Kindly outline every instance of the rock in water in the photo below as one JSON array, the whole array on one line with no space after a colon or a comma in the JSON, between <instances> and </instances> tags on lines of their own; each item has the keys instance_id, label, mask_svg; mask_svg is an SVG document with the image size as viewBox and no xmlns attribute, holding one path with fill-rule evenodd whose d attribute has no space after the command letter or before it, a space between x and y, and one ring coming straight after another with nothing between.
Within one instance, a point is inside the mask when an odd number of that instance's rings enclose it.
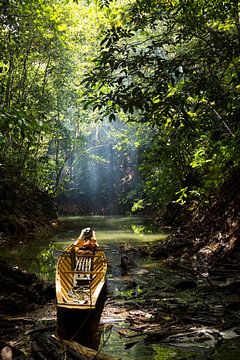
<instances>
[{"instance_id":1,"label":"rock in water","mask_svg":"<svg viewBox=\"0 0 240 360\"><path fill-rule=\"evenodd\" d=\"M193 280L187 279L183 279L181 280L177 282L176 281L175 288L177 289L181 289L183 290L196 288L197 287L197 283Z\"/></svg>"},{"instance_id":2,"label":"rock in water","mask_svg":"<svg viewBox=\"0 0 240 360\"><path fill-rule=\"evenodd\" d=\"M134 267L135 266L136 266L134 262L133 261L131 256L127 254L123 254L121 257L121 266L124 270L128 270Z\"/></svg>"}]
</instances>

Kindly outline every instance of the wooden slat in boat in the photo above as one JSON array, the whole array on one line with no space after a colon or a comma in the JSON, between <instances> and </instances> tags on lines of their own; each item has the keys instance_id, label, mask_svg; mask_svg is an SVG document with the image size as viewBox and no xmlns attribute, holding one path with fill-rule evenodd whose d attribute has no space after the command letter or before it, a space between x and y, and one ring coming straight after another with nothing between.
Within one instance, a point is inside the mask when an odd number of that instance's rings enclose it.
<instances>
[{"instance_id":1,"label":"wooden slat in boat","mask_svg":"<svg viewBox=\"0 0 240 360\"><path fill-rule=\"evenodd\" d=\"M104 251L98 247L94 254L85 254L77 255L77 249L81 246L81 242L75 243L67 247L65 251L58 259L56 271L56 288L57 306L61 308L81 310L85 310L94 309L96 306L97 300L106 280L107 260ZM73 269L73 264L74 266L80 257L91 258L91 269L86 271ZM81 275L85 277L85 279L81 279Z\"/></svg>"}]
</instances>

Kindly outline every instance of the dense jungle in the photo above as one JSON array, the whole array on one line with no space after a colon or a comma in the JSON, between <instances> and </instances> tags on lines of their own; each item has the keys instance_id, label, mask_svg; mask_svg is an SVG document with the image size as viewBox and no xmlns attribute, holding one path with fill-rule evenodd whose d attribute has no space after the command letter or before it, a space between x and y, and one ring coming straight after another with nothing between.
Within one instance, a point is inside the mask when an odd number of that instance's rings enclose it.
<instances>
[{"instance_id":1,"label":"dense jungle","mask_svg":"<svg viewBox=\"0 0 240 360\"><path fill-rule=\"evenodd\" d=\"M121 291L109 297L103 311L104 320L113 322L123 321L125 326L117 331L124 338L125 350L141 344L162 344L161 350L153 347L143 360L192 359L239 359L240 348L234 341L240 334L240 270L239 261L240 237L240 3L236 0L0 0L0 275L0 349L2 359L113 359L117 352L113 345L106 349L109 355L103 354L98 350L87 357L81 354L76 346L61 352L58 339L53 343L48 334L56 328L55 293L53 278L44 279L34 270L6 256L6 249L17 249L20 243L29 247L44 238L45 249L60 234L79 233L82 225L87 226L86 216L104 241L103 227L117 233L128 228L126 223L120 228L121 218L131 222L131 231L118 246L109 241L110 281L117 275L120 282L126 280ZM162 233L147 243L131 244L131 236L147 236ZM135 354L124 352L123 359L140 359L141 348ZM31 337L28 345L19 340L24 333ZM206 351L194 351L200 342ZM41 314L51 311L50 322ZM145 267L150 258L154 263ZM145 221L151 221L151 227L145 225ZM112 256L121 252L122 258ZM21 329L20 335L15 333L16 328ZM185 354L186 347L192 351Z\"/></svg>"}]
</instances>

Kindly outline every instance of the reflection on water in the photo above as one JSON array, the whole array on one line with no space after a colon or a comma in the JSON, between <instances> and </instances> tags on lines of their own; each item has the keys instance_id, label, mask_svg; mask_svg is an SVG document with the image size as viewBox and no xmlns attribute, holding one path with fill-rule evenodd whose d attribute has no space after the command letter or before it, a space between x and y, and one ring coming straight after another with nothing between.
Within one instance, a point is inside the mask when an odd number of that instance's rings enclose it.
<instances>
[{"instance_id":1,"label":"reflection on water","mask_svg":"<svg viewBox=\"0 0 240 360\"><path fill-rule=\"evenodd\" d=\"M147 242L151 242L162 239L166 237L166 233L162 231L160 233L158 228L154 227L149 218L137 217L131 216L127 217L107 216L109 217L101 216L94 216L90 217L63 217L60 219L63 223L63 228L72 232L72 236L74 237L78 236L80 229L89 226L95 229L97 234L98 241L102 244L106 244L110 242L110 245L114 244L123 243L127 241L131 243Z\"/></svg>"},{"instance_id":2,"label":"reflection on water","mask_svg":"<svg viewBox=\"0 0 240 360\"><path fill-rule=\"evenodd\" d=\"M150 218L134 217L135 216L123 217L89 216L85 217L81 216L75 216L71 217L59 217L62 225L58 233L50 238L41 236L37 237L32 236L27 239L19 239L17 244L7 246L1 250L1 254L2 258L6 259L14 265L35 273L42 279L53 281L56 263L59 251L63 251L66 245L72 243L80 233L80 229L90 226L96 230L98 243L105 248L107 253L111 254L111 263L119 262L119 246L124 243L139 244L150 244L166 237L166 233L162 232L152 226Z\"/></svg>"}]
</instances>

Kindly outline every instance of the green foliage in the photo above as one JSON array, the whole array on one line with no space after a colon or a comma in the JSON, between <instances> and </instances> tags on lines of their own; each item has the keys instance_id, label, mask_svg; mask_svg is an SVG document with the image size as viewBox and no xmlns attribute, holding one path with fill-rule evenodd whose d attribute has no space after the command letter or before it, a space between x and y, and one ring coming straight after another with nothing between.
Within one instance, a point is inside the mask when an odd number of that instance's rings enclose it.
<instances>
[{"instance_id":1,"label":"green foliage","mask_svg":"<svg viewBox=\"0 0 240 360\"><path fill-rule=\"evenodd\" d=\"M133 204L132 208L131 209L132 212L137 212L135 211L143 210L144 208L144 203L143 199L141 199L139 200Z\"/></svg>"},{"instance_id":2,"label":"green foliage","mask_svg":"<svg viewBox=\"0 0 240 360\"><path fill-rule=\"evenodd\" d=\"M201 201L217 188L232 171L240 167L239 128L240 65L239 50L240 39L239 6L238 1L227 2L223 0L206 1L126 0L116 1L106 0L86 1L51 0L13 1L0 2L0 80L0 157L6 162L16 164L23 177L31 179L37 186L56 195L66 190L78 195L79 201L91 202L96 209L116 208L120 204L122 209L135 211L164 208L171 200L184 205L190 197Z\"/></svg>"},{"instance_id":3,"label":"green foliage","mask_svg":"<svg viewBox=\"0 0 240 360\"><path fill-rule=\"evenodd\" d=\"M98 30L105 22L105 18L96 8L94 4L88 7L84 4L70 1L57 1L39 0L20 2L14 1L1 3L0 28L1 40L0 76L1 80L0 93L0 156L10 163L16 163L23 176L32 180L41 188L55 194L64 188L71 178L71 167L75 162L75 157L80 159L85 140L82 135L85 125L81 127L81 123L88 123L93 120L93 116L80 108L80 99L82 95L82 89L79 84L82 75L89 65L88 58L97 51L95 40L98 34ZM83 18L89 22L88 27L79 20Z\"/></svg>"},{"instance_id":4,"label":"green foliage","mask_svg":"<svg viewBox=\"0 0 240 360\"><path fill-rule=\"evenodd\" d=\"M109 7L109 4L111 0L98 0L97 2L101 8L106 7L104 6Z\"/></svg>"},{"instance_id":5,"label":"green foliage","mask_svg":"<svg viewBox=\"0 0 240 360\"><path fill-rule=\"evenodd\" d=\"M0 99L1 103L0 116L0 155L10 162L15 162L21 169L23 175L34 180L44 187L45 179L44 171L40 165L42 156L46 156L48 148L47 143L54 130L52 119L65 111L65 101L59 106L62 96L66 96L66 85L69 84L70 74L73 74L73 65L69 55L69 48L65 46L66 36L66 27L69 10L65 11L58 2L41 1L23 2L10 1L2 4L2 14L0 18L1 48L2 58L1 63L1 78ZM64 87L60 92L59 87Z\"/></svg>"},{"instance_id":6,"label":"green foliage","mask_svg":"<svg viewBox=\"0 0 240 360\"><path fill-rule=\"evenodd\" d=\"M125 113L129 121L144 123L153 129L152 145L143 152L141 159L141 169L145 182L144 189L146 201L159 206L173 200L184 204L189 196L199 198L199 194L206 196L222 184L224 178L228 177L233 168L239 168L239 80L240 60L239 56L240 30L238 1L227 2L222 0L208 1L187 1L183 0L175 1L138 0L126 5L119 27L113 26L102 35L101 51L94 61L94 68L87 75L85 84L89 87L86 96L88 104L92 104L100 110L104 116Z\"/></svg>"},{"instance_id":7,"label":"green foliage","mask_svg":"<svg viewBox=\"0 0 240 360\"><path fill-rule=\"evenodd\" d=\"M176 203L183 205L186 203L187 197L187 193L186 193L188 189L186 186L184 189L183 187L180 191L176 192L176 194L178 197L177 201L176 199L175 202Z\"/></svg>"}]
</instances>

